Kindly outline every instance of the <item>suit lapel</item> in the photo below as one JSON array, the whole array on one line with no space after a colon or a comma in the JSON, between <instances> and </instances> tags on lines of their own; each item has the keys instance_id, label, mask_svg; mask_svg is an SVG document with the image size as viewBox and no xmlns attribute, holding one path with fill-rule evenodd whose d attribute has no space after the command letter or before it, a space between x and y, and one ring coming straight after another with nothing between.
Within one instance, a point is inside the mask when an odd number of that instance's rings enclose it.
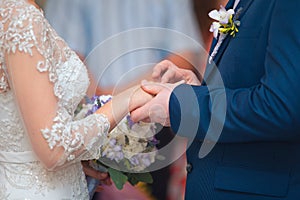
<instances>
[{"instance_id":1,"label":"suit lapel","mask_svg":"<svg viewBox=\"0 0 300 200\"><path fill-rule=\"evenodd\" d=\"M236 11L240 9L241 8L242 8L241 12L238 18L240 20L244 15L250 6L252 4L253 0L241 0L236 9Z\"/></svg>"},{"instance_id":2,"label":"suit lapel","mask_svg":"<svg viewBox=\"0 0 300 200\"><path fill-rule=\"evenodd\" d=\"M232 37L230 36L226 36L226 37L223 41L214 59L214 63L218 63L218 62L222 56ZM238 18L238 20L242 20L241 19L244 15L250 6L253 1L254 0L241 0L236 9L234 10L237 11L241 8L242 9L240 14ZM214 40L214 42L212 46L212 50L213 49L217 42L217 41Z\"/></svg>"}]
</instances>

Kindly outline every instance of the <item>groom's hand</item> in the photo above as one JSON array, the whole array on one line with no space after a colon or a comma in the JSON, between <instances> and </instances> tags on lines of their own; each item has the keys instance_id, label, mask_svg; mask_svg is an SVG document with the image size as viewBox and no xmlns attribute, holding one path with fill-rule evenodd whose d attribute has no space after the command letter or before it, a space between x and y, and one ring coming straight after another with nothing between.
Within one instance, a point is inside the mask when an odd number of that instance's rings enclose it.
<instances>
[{"instance_id":1,"label":"groom's hand","mask_svg":"<svg viewBox=\"0 0 300 200\"><path fill-rule=\"evenodd\" d=\"M201 83L197 77L191 70L185 69L181 69L171 62L167 60L164 60L156 65L153 69L152 75L152 79L157 82L166 83L175 83L179 81L184 80L187 84L194 85L200 85Z\"/></svg>"},{"instance_id":2,"label":"groom's hand","mask_svg":"<svg viewBox=\"0 0 300 200\"><path fill-rule=\"evenodd\" d=\"M154 96L154 98L148 102L143 106L132 111L131 114L131 119L136 122L140 121L153 122L162 124L164 126L170 126L169 113L169 99L172 92L175 87L180 84L184 83L184 81L181 81L177 83L173 84L167 84L143 81L142 86L143 90L150 94Z\"/></svg>"}]
</instances>

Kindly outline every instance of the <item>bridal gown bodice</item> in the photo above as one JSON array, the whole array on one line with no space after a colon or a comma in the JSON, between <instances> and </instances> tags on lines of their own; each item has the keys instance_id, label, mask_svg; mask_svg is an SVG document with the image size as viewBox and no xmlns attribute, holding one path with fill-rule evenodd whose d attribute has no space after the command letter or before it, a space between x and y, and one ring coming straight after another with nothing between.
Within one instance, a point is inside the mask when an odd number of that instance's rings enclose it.
<instances>
[{"instance_id":1,"label":"bridal gown bodice","mask_svg":"<svg viewBox=\"0 0 300 200\"><path fill-rule=\"evenodd\" d=\"M86 93L89 81L86 68L77 56L55 32L44 17L42 12L25 0L0 0L0 199L73 199L88 199L85 177L82 171L80 160L94 159L100 155L99 149L106 137L110 124L104 115L95 114L78 121L74 120L74 111ZM22 95L17 95L14 85L14 75L10 74L9 57L24 55L37 60L34 67L40 77L35 76L36 84L45 87L45 93L50 86L56 103L55 114L51 126L43 126L39 131L46 145L54 155L63 149L60 158L51 169L45 167L40 158L40 152L34 150L32 139L34 135L31 128L31 121L25 120L24 116L30 116L29 111L38 115L39 111L36 107L20 110L20 104L31 99L22 99ZM12 66L16 68L29 67L24 63L19 63L19 66ZM39 83L43 77L47 77L47 82ZM32 99L36 98L37 94L33 94ZM47 117L41 114L41 118ZM24 87L28 86L24 82Z\"/></svg>"}]
</instances>

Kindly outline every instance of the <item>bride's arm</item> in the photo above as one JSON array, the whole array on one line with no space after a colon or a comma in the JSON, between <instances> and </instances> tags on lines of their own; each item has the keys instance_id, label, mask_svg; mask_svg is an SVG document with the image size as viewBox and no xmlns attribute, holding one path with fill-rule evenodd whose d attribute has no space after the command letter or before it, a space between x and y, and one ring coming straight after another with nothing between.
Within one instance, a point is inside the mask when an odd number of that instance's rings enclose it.
<instances>
[{"instance_id":1,"label":"bride's arm","mask_svg":"<svg viewBox=\"0 0 300 200\"><path fill-rule=\"evenodd\" d=\"M26 7L26 12L23 12L23 8L12 8L13 15L6 22L4 28L4 34L1 39L4 49L6 67L10 81L11 88L15 94L17 104L29 138L35 153L48 169L54 169L65 165L76 160L84 160L98 158L100 155L99 148L106 139L109 129L113 128L118 121L123 118L128 111L143 103L143 99L135 98L135 102L129 106L131 95L139 95L143 93L140 90L136 91L137 87L131 88L114 97L114 100L99 109L96 113L78 121L74 121L72 110L67 110L71 107L73 95L75 100L76 93L64 93L59 86L57 78L58 73L66 73L65 79L72 80L72 72L57 71L65 62L55 62L62 54L63 46L59 46L56 41L47 36L53 34L49 27L45 26L41 13L31 7ZM76 91L76 87L80 86L80 80L77 81L73 88L67 88ZM41 63L45 65L44 70L40 69ZM81 69L74 65L75 70Z\"/></svg>"},{"instance_id":2,"label":"bride's arm","mask_svg":"<svg viewBox=\"0 0 300 200\"><path fill-rule=\"evenodd\" d=\"M113 99L98 110L95 114L78 121L74 121L71 114L68 114L65 109L59 107L59 98L54 95L53 86L49 81L48 74L39 72L36 68L36 64L42 57L33 49L33 57L23 52L18 52L7 54L6 59L8 62L8 69L10 76L11 84L15 93L17 101L23 120L34 150L41 161L45 164L47 168L52 169L74 159L92 159L98 157L97 150L101 145L106 136L108 131L114 127L127 113L143 103L147 99L140 98L140 102L130 102L130 96L142 93L138 87L133 87L117 95Z\"/></svg>"}]
</instances>

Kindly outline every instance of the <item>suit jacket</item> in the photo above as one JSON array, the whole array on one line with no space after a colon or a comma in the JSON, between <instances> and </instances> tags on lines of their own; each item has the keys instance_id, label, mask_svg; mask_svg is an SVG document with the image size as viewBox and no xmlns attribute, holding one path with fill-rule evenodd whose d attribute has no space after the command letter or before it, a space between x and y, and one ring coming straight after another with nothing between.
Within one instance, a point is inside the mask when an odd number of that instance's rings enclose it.
<instances>
[{"instance_id":1,"label":"suit jacket","mask_svg":"<svg viewBox=\"0 0 300 200\"><path fill-rule=\"evenodd\" d=\"M186 199L221 200L271 200L276 199L293 200L300 199L300 92L299 88L300 66L300 1L268 0L242 0L237 8L242 8L239 16L240 24L239 31L235 37L227 36L214 59L218 70L213 69L213 65L207 65L207 71L205 77L206 85L199 86L179 85L173 92L170 98L169 107L171 126L174 132L190 139L190 146L187 151L188 171L186 194ZM211 152L203 158L199 154L201 146L205 145L206 141L217 142ZM215 109L220 105L226 106L222 109ZM214 134L212 127L221 134ZM211 132L210 137L206 135L209 129ZM222 80L218 80L218 72ZM205 137L209 139L203 142Z\"/></svg>"}]
</instances>

